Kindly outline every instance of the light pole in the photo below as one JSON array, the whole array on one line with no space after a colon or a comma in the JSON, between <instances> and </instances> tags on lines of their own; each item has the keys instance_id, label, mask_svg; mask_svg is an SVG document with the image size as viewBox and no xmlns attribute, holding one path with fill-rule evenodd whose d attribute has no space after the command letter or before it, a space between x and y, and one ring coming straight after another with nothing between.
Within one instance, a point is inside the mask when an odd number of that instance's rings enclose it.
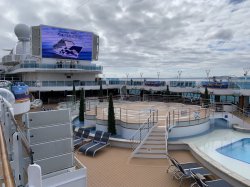
<instances>
[{"instance_id":1,"label":"light pole","mask_svg":"<svg viewBox=\"0 0 250 187\"><path fill-rule=\"evenodd\" d=\"M249 70L249 68L243 68L245 80L246 81Z\"/></svg>"},{"instance_id":2,"label":"light pole","mask_svg":"<svg viewBox=\"0 0 250 187\"><path fill-rule=\"evenodd\" d=\"M159 81L160 72L157 72L158 79Z\"/></svg>"},{"instance_id":3,"label":"light pole","mask_svg":"<svg viewBox=\"0 0 250 187\"><path fill-rule=\"evenodd\" d=\"M143 80L142 79L143 73L141 71L140 75L142 84L140 85L143 86Z\"/></svg>"},{"instance_id":4,"label":"light pole","mask_svg":"<svg viewBox=\"0 0 250 187\"><path fill-rule=\"evenodd\" d=\"M127 77L126 82L126 98L127 96L127 86L129 73L126 73L126 79Z\"/></svg>"},{"instance_id":5,"label":"light pole","mask_svg":"<svg viewBox=\"0 0 250 187\"><path fill-rule=\"evenodd\" d=\"M178 77L180 83L181 73L182 75L182 70L179 70L178 73Z\"/></svg>"},{"instance_id":6,"label":"light pole","mask_svg":"<svg viewBox=\"0 0 250 187\"><path fill-rule=\"evenodd\" d=\"M127 87L129 73L126 73L126 85Z\"/></svg>"},{"instance_id":7,"label":"light pole","mask_svg":"<svg viewBox=\"0 0 250 187\"><path fill-rule=\"evenodd\" d=\"M208 81L209 81L209 79L210 69L206 69L206 71L205 69L206 73Z\"/></svg>"},{"instance_id":8,"label":"light pole","mask_svg":"<svg viewBox=\"0 0 250 187\"><path fill-rule=\"evenodd\" d=\"M247 76L249 71L249 68L243 68L245 80L245 84L244 82L245 86L246 87Z\"/></svg>"}]
</instances>

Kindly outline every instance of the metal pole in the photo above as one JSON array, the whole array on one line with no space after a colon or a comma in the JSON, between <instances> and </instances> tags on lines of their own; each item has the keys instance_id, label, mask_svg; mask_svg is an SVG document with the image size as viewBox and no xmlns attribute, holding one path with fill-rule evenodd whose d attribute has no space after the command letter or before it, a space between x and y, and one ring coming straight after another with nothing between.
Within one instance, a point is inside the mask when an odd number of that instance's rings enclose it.
<instances>
[{"instance_id":1,"label":"metal pole","mask_svg":"<svg viewBox=\"0 0 250 187\"><path fill-rule=\"evenodd\" d=\"M157 108L156 114L157 116L156 117L157 121L155 122L158 122L159 121L158 110Z\"/></svg>"},{"instance_id":2,"label":"metal pole","mask_svg":"<svg viewBox=\"0 0 250 187\"><path fill-rule=\"evenodd\" d=\"M127 112L127 108L126 111L126 124L127 122L127 115L128 117Z\"/></svg>"},{"instance_id":3,"label":"metal pole","mask_svg":"<svg viewBox=\"0 0 250 187\"><path fill-rule=\"evenodd\" d=\"M157 72L158 80L159 81L160 72Z\"/></svg>"},{"instance_id":4,"label":"metal pole","mask_svg":"<svg viewBox=\"0 0 250 187\"><path fill-rule=\"evenodd\" d=\"M170 127L171 119L170 120L171 116L170 112L169 111L169 125Z\"/></svg>"},{"instance_id":5,"label":"metal pole","mask_svg":"<svg viewBox=\"0 0 250 187\"><path fill-rule=\"evenodd\" d=\"M178 71L178 79L179 79L179 84L180 84L180 78L181 78L182 70L180 70ZM179 85L180 86L180 85Z\"/></svg>"},{"instance_id":6,"label":"metal pole","mask_svg":"<svg viewBox=\"0 0 250 187\"><path fill-rule=\"evenodd\" d=\"M209 82L209 79L210 69L207 69L206 71L205 69L207 77L207 78Z\"/></svg>"},{"instance_id":7,"label":"metal pole","mask_svg":"<svg viewBox=\"0 0 250 187\"><path fill-rule=\"evenodd\" d=\"M149 118L148 120L148 133L149 131Z\"/></svg>"},{"instance_id":8,"label":"metal pole","mask_svg":"<svg viewBox=\"0 0 250 187\"><path fill-rule=\"evenodd\" d=\"M141 142L141 127L140 129L140 144Z\"/></svg>"},{"instance_id":9,"label":"metal pole","mask_svg":"<svg viewBox=\"0 0 250 187\"><path fill-rule=\"evenodd\" d=\"M141 84L142 82L141 86L143 86L143 80L142 79L143 73L142 72L140 73L141 79Z\"/></svg>"},{"instance_id":10,"label":"metal pole","mask_svg":"<svg viewBox=\"0 0 250 187\"><path fill-rule=\"evenodd\" d=\"M153 113L153 126L154 124L154 111Z\"/></svg>"},{"instance_id":11,"label":"metal pole","mask_svg":"<svg viewBox=\"0 0 250 187\"><path fill-rule=\"evenodd\" d=\"M178 126L179 124L179 120L180 110L178 110Z\"/></svg>"},{"instance_id":12,"label":"metal pole","mask_svg":"<svg viewBox=\"0 0 250 187\"><path fill-rule=\"evenodd\" d=\"M141 113L139 111L139 125L140 123L140 115Z\"/></svg>"},{"instance_id":13,"label":"metal pole","mask_svg":"<svg viewBox=\"0 0 250 187\"><path fill-rule=\"evenodd\" d=\"M174 124L174 120L175 116L174 109L173 111L173 126Z\"/></svg>"}]
</instances>

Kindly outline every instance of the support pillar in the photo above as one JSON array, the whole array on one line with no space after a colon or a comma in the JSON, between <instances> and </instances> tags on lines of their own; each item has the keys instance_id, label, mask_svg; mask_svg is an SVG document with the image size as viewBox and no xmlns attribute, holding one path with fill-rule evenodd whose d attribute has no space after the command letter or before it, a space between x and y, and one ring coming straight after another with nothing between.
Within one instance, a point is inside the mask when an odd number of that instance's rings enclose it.
<instances>
[{"instance_id":1,"label":"support pillar","mask_svg":"<svg viewBox=\"0 0 250 187\"><path fill-rule=\"evenodd\" d=\"M249 105L249 96L244 96L244 107L248 107Z\"/></svg>"}]
</instances>

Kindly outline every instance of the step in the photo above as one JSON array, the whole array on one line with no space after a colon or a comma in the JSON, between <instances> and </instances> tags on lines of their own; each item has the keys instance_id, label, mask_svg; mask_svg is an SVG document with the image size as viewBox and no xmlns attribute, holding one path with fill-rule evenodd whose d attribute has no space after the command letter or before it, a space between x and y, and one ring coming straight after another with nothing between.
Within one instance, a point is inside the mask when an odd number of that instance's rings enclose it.
<instances>
[{"instance_id":1,"label":"step","mask_svg":"<svg viewBox=\"0 0 250 187\"><path fill-rule=\"evenodd\" d=\"M165 132L165 128L155 128L151 131L154 132Z\"/></svg>"},{"instance_id":2,"label":"step","mask_svg":"<svg viewBox=\"0 0 250 187\"><path fill-rule=\"evenodd\" d=\"M149 145L145 144L147 145L144 144L140 147L142 148L146 148L144 149L151 148L155 148L164 149L165 148L166 150L166 145L165 144L155 145Z\"/></svg>"},{"instance_id":3,"label":"step","mask_svg":"<svg viewBox=\"0 0 250 187\"><path fill-rule=\"evenodd\" d=\"M139 149L137 153L136 154L140 153L139 154L141 153L152 154L166 154L166 150L151 149Z\"/></svg>"},{"instance_id":4,"label":"step","mask_svg":"<svg viewBox=\"0 0 250 187\"><path fill-rule=\"evenodd\" d=\"M153 131L149 134L152 135L158 135L156 136L160 135L161 137L161 135L165 136L165 131L163 132L156 132L158 131L154 132Z\"/></svg>"},{"instance_id":5,"label":"step","mask_svg":"<svg viewBox=\"0 0 250 187\"><path fill-rule=\"evenodd\" d=\"M159 144L157 145L164 144L165 146L166 142L165 141L161 141L160 139L160 141L156 141L150 140L148 142L148 140L143 143L145 144L149 144L153 145L157 144L155 145Z\"/></svg>"},{"instance_id":6,"label":"step","mask_svg":"<svg viewBox=\"0 0 250 187\"><path fill-rule=\"evenodd\" d=\"M161 141L165 141L165 136L150 136L146 139L148 140L152 140Z\"/></svg>"},{"instance_id":7,"label":"step","mask_svg":"<svg viewBox=\"0 0 250 187\"><path fill-rule=\"evenodd\" d=\"M137 154L139 153L133 155L135 156L132 157L141 158L150 158L155 159L153 158L160 159L166 159L167 158L166 154Z\"/></svg>"}]
</instances>

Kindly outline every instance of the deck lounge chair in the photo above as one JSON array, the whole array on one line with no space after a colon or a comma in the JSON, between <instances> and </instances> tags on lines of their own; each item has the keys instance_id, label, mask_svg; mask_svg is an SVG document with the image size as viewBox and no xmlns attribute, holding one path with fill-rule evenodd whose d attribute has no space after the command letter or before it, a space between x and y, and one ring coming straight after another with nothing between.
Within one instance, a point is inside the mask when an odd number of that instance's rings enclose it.
<instances>
[{"instance_id":1,"label":"deck lounge chair","mask_svg":"<svg viewBox=\"0 0 250 187\"><path fill-rule=\"evenodd\" d=\"M86 150L100 142L100 140L102 136L103 132L101 131L96 131L93 141L80 147L79 150L79 152L81 152L85 154Z\"/></svg>"},{"instance_id":2,"label":"deck lounge chair","mask_svg":"<svg viewBox=\"0 0 250 187\"><path fill-rule=\"evenodd\" d=\"M75 136L78 138L74 139L74 147L76 147L82 144L84 141L89 140L88 138L89 136L90 130L88 129L84 129L84 130L80 128L79 127L78 131Z\"/></svg>"},{"instance_id":3,"label":"deck lounge chair","mask_svg":"<svg viewBox=\"0 0 250 187\"><path fill-rule=\"evenodd\" d=\"M212 174L206 169L202 167L196 168L191 168L187 169L189 168L184 169L179 163L176 163L179 170L175 173L174 177L178 180L180 180L180 187L181 185L183 180L189 178L191 178L192 177L192 173L193 173L196 174L198 173L204 176L207 176ZM191 170L192 172L191 174Z\"/></svg>"},{"instance_id":4,"label":"deck lounge chair","mask_svg":"<svg viewBox=\"0 0 250 187\"><path fill-rule=\"evenodd\" d=\"M217 179L219 180L205 181L205 186L203 187L233 187L233 186L224 180L222 179Z\"/></svg>"},{"instance_id":5,"label":"deck lounge chair","mask_svg":"<svg viewBox=\"0 0 250 187\"><path fill-rule=\"evenodd\" d=\"M223 179L219 179L210 181L203 181L199 176L198 178L197 173L194 173L192 170L190 171L192 176L195 180L195 183L192 184L191 187L195 186L202 187L233 187L233 186L224 180Z\"/></svg>"},{"instance_id":6,"label":"deck lounge chair","mask_svg":"<svg viewBox=\"0 0 250 187\"><path fill-rule=\"evenodd\" d=\"M202 166L198 163L192 162L180 163L175 159L171 157L168 154L168 157L170 161L170 165L167 170L166 172L169 173L167 172L172 172L174 173L178 171L179 170L178 165L178 164L181 165L181 166L184 170L192 168L201 168Z\"/></svg>"},{"instance_id":7,"label":"deck lounge chair","mask_svg":"<svg viewBox=\"0 0 250 187\"><path fill-rule=\"evenodd\" d=\"M108 140L109 142L110 133L106 132L105 131L100 141L100 143L98 143L95 145L86 150L85 154L88 155L92 156L94 157L96 152L104 148L108 145L109 145Z\"/></svg>"}]
</instances>

